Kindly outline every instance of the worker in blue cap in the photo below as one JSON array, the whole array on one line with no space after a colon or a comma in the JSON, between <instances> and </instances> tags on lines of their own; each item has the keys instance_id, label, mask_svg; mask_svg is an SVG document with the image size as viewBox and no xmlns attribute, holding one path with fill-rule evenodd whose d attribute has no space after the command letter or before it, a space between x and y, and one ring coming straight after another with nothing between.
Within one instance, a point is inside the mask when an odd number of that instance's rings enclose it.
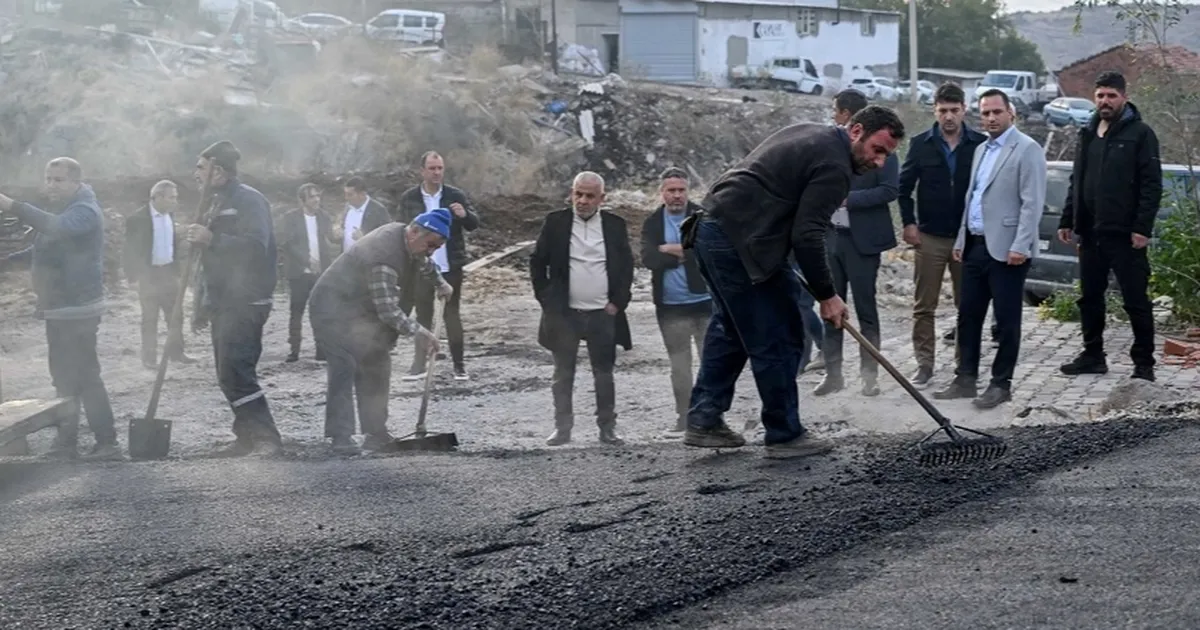
<instances>
[{"instance_id":1,"label":"worker in blue cap","mask_svg":"<svg viewBox=\"0 0 1200 630\"><path fill-rule=\"evenodd\" d=\"M430 254L443 245L450 235L451 213L443 207L420 214L410 223L391 222L366 234L337 258L315 283L308 303L317 347L326 356L327 390L325 436L331 439L335 453L356 454L361 447L354 441L355 407L364 441L361 448L378 452L394 440L387 431L392 349L400 336L418 338L430 352L438 352L437 336L406 315L401 302L412 303L411 296L421 275L437 287L437 296L444 300L454 292L430 259Z\"/></svg>"}]
</instances>

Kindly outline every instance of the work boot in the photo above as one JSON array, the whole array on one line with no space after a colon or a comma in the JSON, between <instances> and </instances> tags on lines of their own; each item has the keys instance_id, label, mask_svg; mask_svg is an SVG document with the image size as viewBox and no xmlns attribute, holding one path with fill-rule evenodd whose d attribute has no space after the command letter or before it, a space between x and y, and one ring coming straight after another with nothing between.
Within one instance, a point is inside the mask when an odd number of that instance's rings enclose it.
<instances>
[{"instance_id":1,"label":"work boot","mask_svg":"<svg viewBox=\"0 0 1200 630\"><path fill-rule=\"evenodd\" d=\"M740 434L733 431L722 421L718 426L711 428L700 428L689 424L684 437L684 445L703 448L737 448L745 445L745 438Z\"/></svg>"},{"instance_id":2,"label":"work boot","mask_svg":"<svg viewBox=\"0 0 1200 630\"><path fill-rule=\"evenodd\" d=\"M1156 380L1155 373L1153 366L1147 365L1136 365L1133 370L1131 377L1135 379L1139 379L1153 382Z\"/></svg>"},{"instance_id":3,"label":"work boot","mask_svg":"<svg viewBox=\"0 0 1200 630\"><path fill-rule=\"evenodd\" d=\"M171 362L183 365L189 365L194 364L198 361L196 359L189 356L183 353L171 358Z\"/></svg>"},{"instance_id":4,"label":"work boot","mask_svg":"<svg viewBox=\"0 0 1200 630\"><path fill-rule=\"evenodd\" d=\"M243 457L251 454L254 450L254 443L248 438L238 437L233 443L215 452L213 456L219 458L228 458Z\"/></svg>"},{"instance_id":5,"label":"work boot","mask_svg":"<svg viewBox=\"0 0 1200 630\"><path fill-rule=\"evenodd\" d=\"M402 376L402 380L405 381L410 382L423 380L426 376L426 369L424 368L413 367L408 374Z\"/></svg>"},{"instance_id":6,"label":"work boot","mask_svg":"<svg viewBox=\"0 0 1200 630\"><path fill-rule=\"evenodd\" d=\"M453 372L453 376L454 380L459 381L468 381L470 378L463 365L455 365Z\"/></svg>"},{"instance_id":7,"label":"work boot","mask_svg":"<svg viewBox=\"0 0 1200 630\"><path fill-rule=\"evenodd\" d=\"M825 362L822 353L818 351L816 352L814 357L805 367L804 372L819 371L825 369Z\"/></svg>"},{"instance_id":8,"label":"work boot","mask_svg":"<svg viewBox=\"0 0 1200 630\"><path fill-rule=\"evenodd\" d=\"M991 409L996 407L1003 403L1012 400L1011 391L994 384L989 384L984 393L972 401L973 406L980 409Z\"/></svg>"},{"instance_id":9,"label":"work boot","mask_svg":"<svg viewBox=\"0 0 1200 630\"><path fill-rule=\"evenodd\" d=\"M377 433L367 434L364 439L362 445L363 450L375 452L386 450L395 440L389 433Z\"/></svg>"},{"instance_id":10,"label":"work boot","mask_svg":"<svg viewBox=\"0 0 1200 630\"><path fill-rule=\"evenodd\" d=\"M349 436L336 436L332 438L331 449L335 454L342 455L356 455L360 453L360 446Z\"/></svg>"},{"instance_id":11,"label":"work boot","mask_svg":"<svg viewBox=\"0 0 1200 630\"><path fill-rule=\"evenodd\" d=\"M278 439L266 438L261 438L254 441L252 453L257 456L264 457L275 457L283 454L283 449L282 444Z\"/></svg>"},{"instance_id":12,"label":"work boot","mask_svg":"<svg viewBox=\"0 0 1200 630\"><path fill-rule=\"evenodd\" d=\"M1108 368L1105 357L1086 353L1082 353L1071 361L1060 366L1061 373L1072 376L1086 374L1107 374Z\"/></svg>"},{"instance_id":13,"label":"work boot","mask_svg":"<svg viewBox=\"0 0 1200 630\"><path fill-rule=\"evenodd\" d=\"M910 379L913 385L917 387L925 387L929 384L933 376L933 369L930 367L920 366L917 371Z\"/></svg>"},{"instance_id":14,"label":"work boot","mask_svg":"<svg viewBox=\"0 0 1200 630\"><path fill-rule=\"evenodd\" d=\"M941 400L945 400L967 398L974 398L978 395L977 388L976 379L968 377L958 376L945 388L933 393L933 398Z\"/></svg>"},{"instance_id":15,"label":"work boot","mask_svg":"<svg viewBox=\"0 0 1200 630\"><path fill-rule=\"evenodd\" d=\"M83 455L81 459L88 461L118 461L124 459L120 448L116 443L96 443L87 454Z\"/></svg>"},{"instance_id":16,"label":"work boot","mask_svg":"<svg viewBox=\"0 0 1200 630\"><path fill-rule=\"evenodd\" d=\"M862 396L871 397L878 396L880 393L880 389L877 381L877 377L873 376L863 376L863 384L861 392Z\"/></svg>"},{"instance_id":17,"label":"work boot","mask_svg":"<svg viewBox=\"0 0 1200 630\"><path fill-rule=\"evenodd\" d=\"M545 442L547 446L560 446L569 443L571 440L571 430L567 429L556 429L546 440Z\"/></svg>"},{"instance_id":18,"label":"work boot","mask_svg":"<svg viewBox=\"0 0 1200 630\"><path fill-rule=\"evenodd\" d=\"M285 359L285 363L293 363L299 361L299 354L298 350L292 350Z\"/></svg>"},{"instance_id":19,"label":"work boot","mask_svg":"<svg viewBox=\"0 0 1200 630\"><path fill-rule=\"evenodd\" d=\"M769 459L786 459L825 454L833 450L834 445L831 441L812 437L810 432L806 431L802 435L787 442L767 445L765 456Z\"/></svg>"},{"instance_id":20,"label":"work boot","mask_svg":"<svg viewBox=\"0 0 1200 630\"><path fill-rule=\"evenodd\" d=\"M614 427L610 426L611 427L601 427L599 430L599 441L607 445L616 446L621 446L625 444L624 440L617 434Z\"/></svg>"},{"instance_id":21,"label":"work boot","mask_svg":"<svg viewBox=\"0 0 1200 630\"><path fill-rule=\"evenodd\" d=\"M845 385L843 378L840 374L832 373L827 373L819 385L813 391L813 395L818 396L824 396L842 390Z\"/></svg>"}]
</instances>

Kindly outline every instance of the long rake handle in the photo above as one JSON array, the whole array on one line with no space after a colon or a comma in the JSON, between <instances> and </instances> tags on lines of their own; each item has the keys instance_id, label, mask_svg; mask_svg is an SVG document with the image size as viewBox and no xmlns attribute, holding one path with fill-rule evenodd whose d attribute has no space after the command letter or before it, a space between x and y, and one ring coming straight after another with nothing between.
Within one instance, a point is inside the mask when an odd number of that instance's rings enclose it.
<instances>
[{"instance_id":1,"label":"long rake handle","mask_svg":"<svg viewBox=\"0 0 1200 630\"><path fill-rule=\"evenodd\" d=\"M432 345L426 350L428 354L425 364L427 369L425 377L424 388L415 433L417 437L423 437L426 433L426 418L431 394L434 375L434 366L437 358L437 354ZM444 301L436 295L436 288L435 291L433 315L434 319L432 332L435 339L439 338L441 329L444 310L439 303Z\"/></svg>"},{"instance_id":2,"label":"long rake handle","mask_svg":"<svg viewBox=\"0 0 1200 630\"><path fill-rule=\"evenodd\" d=\"M186 291L200 256L199 248L192 246L181 277L179 289L175 297L171 317L168 326L169 333L174 333L177 326L179 335L182 336L183 318L183 307ZM164 350L159 361L155 380L145 416L147 422L152 421L155 417L160 399L169 361L169 353ZM212 180L212 174L210 169L197 207L195 220L198 224L202 219L210 200Z\"/></svg>"}]
</instances>

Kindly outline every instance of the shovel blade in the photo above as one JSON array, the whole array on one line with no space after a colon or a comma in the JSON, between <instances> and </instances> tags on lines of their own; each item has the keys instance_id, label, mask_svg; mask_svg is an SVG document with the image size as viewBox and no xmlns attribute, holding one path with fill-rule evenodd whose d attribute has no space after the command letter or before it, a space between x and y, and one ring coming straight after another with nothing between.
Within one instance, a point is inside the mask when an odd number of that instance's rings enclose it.
<instances>
[{"instance_id":1,"label":"shovel blade","mask_svg":"<svg viewBox=\"0 0 1200 630\"><path fill-rule=\"evenodd\" d=\"M167 420L141 418L131 421L128 441L130 458L134 460L160 460L168 457L170 448L172 422Z\"/></svg>"},{"instance_id":2,"label":"shovel blade","mask_svg":"<svg viewBox=\"0 0 1200 630\"><path fill-rule=\"evenodd\" d=\"M455 451L459 443L455 433L427 433L419 436L415 435L396 439L389 445L388 452L423 451L448 452Z\"/></svg>"}]
</instances>

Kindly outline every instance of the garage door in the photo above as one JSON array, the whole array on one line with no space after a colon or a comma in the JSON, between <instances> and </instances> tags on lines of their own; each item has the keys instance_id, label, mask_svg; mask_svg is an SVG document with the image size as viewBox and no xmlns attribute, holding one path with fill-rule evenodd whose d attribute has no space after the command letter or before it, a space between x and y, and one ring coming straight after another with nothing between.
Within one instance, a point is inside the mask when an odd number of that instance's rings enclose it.
<instances>
[{"instance_id":1,"label":"garage door","mask_svg":"<svg viewBox=\"0 0 1200 630\"><path fill-rule=\"evenodd\" d=\"M694 13L623 13L621 17L620 50L619 56L621 69L637 78L668 82L695 82L697 74L696 67L697 47L696 38L697 20Z\"/></svg>"}]
</instances>

